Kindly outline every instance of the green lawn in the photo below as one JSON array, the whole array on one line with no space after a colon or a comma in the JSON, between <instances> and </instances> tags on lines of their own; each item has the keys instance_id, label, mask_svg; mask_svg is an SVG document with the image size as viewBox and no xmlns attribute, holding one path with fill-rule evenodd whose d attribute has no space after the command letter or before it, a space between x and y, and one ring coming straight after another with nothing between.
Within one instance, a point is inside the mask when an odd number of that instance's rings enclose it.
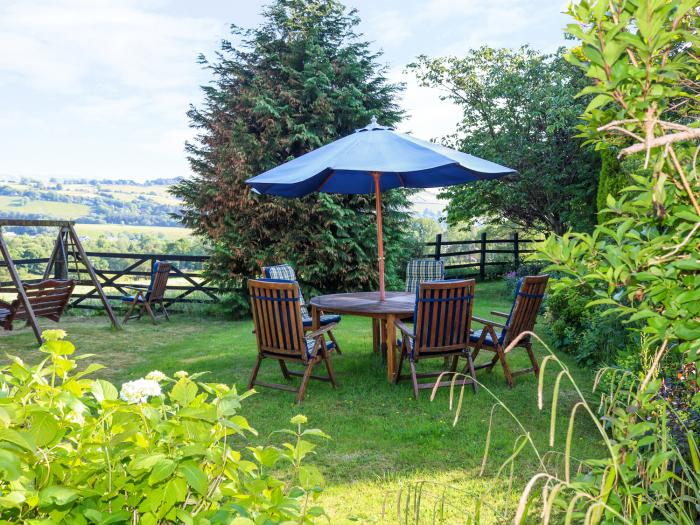
<instances>
[{"instance_id":1,"label":"green lawn","mask_svg":"<svg viewBox=\"0 0 700 525\"><path fill-rule=\"evenodd\" d=\"M410 523L396 517L396 501L398 490L426 480L422 504L424 522L444 493L447 508L468 512L481 494L484 498L483 523L504 523L512 520L518 496L508 491L508 477L494 478L499 465L511 454L519 428L500 411L495 421L488 468L484 477L478 476L493 399L483 388L475 395L466 391L461 420L453 427L448 392L443 390L432 403L426 390L419 401L414 401L409 381L392 387L386 383L385 367L380 356L373 354L369 319L345 317L336 332L344 353L333 360L341 388L333 391L328 383L311 382L304 405L296 407L292 393L264 389L245 402L245 414L260 433L260 439L267 439L272 430L285 426L293 415L301 412L308 416L311 424L329 433L334 439L322 445L315 460L325 474L327 487L321 502L332 517L331 523ZM104 317L66 316L61 324L81 352L97 354L92 360L108 365L102 376L117 383L141 377L154 368L170 374L179 370L210 371L210 380L237 384L244 389L256 351L251 321L235 321L178 315L170 322L154 327L145 321L130 322L123 331L113 331ZM479 375L479 380L512 409L524 423L543 452L548 450L549 411L538 412L536 404L536 381L533 375L517 377L515 389L507 389L501 369ZM479 283L477 287L475 315L488 317L489 310L508 308L509 298L500 283ZM29 329L10 334L0 332L0 348L30 361L40 359ZM582 416L574 435L572 455L582 458L602 454L595 432ZM534 454L528 454L517 461L515 487L522 487L534 469ZM589 392L593 372L578 369L569 358L563 357L582 388ZM558 410L564 417L575 400L573 389L563 383ZM260 378L279 382L283 381L276 363L264 362ZM566 423L560 419L555 450L562 450ZM528 363L524 350L510 357L515 367ZM549 368L546 375L551 390L555 370ZM447 523L463 523L456 512ZM386 506L386 517L382 520L382 507ZM537 349L541 359L545 350Z\"/></svg>"},{"instance_id":2,"label":"green lawn","mask_svg":"<svg viewBox=\"0 0 700 525\"><path fill-rule=\"evenodd\" d=\"M70 220L89 215L91 210L89 205L53 201L39 200L29 200L25 203L22 197L8 196L0 196L0 212L7 212L31 214L41 214L49 217L60 218Z\"/></svg>"}]
</instances>

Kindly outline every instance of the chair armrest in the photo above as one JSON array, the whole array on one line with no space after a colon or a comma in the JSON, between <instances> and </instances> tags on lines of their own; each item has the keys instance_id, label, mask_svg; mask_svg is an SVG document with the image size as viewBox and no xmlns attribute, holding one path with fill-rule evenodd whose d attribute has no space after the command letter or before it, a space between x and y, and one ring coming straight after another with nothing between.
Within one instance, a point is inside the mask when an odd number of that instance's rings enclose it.
<instances>
[{"instance_id":1,"label":"chair armrest","mask_svg":"<svg viewBox=\"0 0 700 525\"><path fill-rule=\"evenodd\" d=\"M497 311L491 311L491 315L493 315L508 318L509 316L509 314L503 312Z\"/></svg>"},{"instance_id":2,"label":"chair armrest","mask_svg":"<svg viewBox=\"0 0 700 525\"><path fill-rule=\"evenodd\" d=\"M312 338L310 339L316 338L336 327L337 323L331 323L329 324L324 326L318 329L306 334L305 335L306 338Z\"/></svg>"},{"instance_id":3,"label":"chair armrest","mask_svg":"<svg viewBox=\"0 0 700 525\"><path fill-rule=\"evenodd\" d=\"M415 337L412 330L401 320L396 320L395 322L395 326L407 337L412 339Z\"/></svg>"},{"instance_id":4,"label":"chair armrest","mask_svg":"<svg viewBox=\"0 0 700 525\"><path fill-rule=\"evenodd\" d=\"M505 328L505 325L497 322L484 319L474 316L472 316L472 320L487 326L494 326L502 328Z\"/></svg>"},{"instance_id":5,"label":"chair armrest","mask_svg":"<svg viewBox=\"0 0 700 525\"><path fill-rule=\"evenodd\" d=\"M148 287L144 285L140 286L132 285L119 285L123 288L140 292L148 291L147 290Z\"/></svg>"}]
</instances>

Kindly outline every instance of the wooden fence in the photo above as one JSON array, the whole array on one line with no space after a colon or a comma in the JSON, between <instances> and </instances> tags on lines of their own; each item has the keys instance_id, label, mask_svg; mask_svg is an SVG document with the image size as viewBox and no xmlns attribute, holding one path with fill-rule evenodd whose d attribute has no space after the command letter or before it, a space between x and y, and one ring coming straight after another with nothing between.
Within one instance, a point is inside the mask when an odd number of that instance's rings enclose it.
<instances>
[{"instance_id":1,"label":"wooden fence","mask_svg":"<svg viewBox=\"0 0 700 525\"><path fill-rule=\"evenodd\" d=\"M219 303L219 288L210 285L210 280L203 275L202 270L210 256L204 255L145 254L103 252L87 252L108 299L117 300L132 293L124 286L148 283L155 261L166 260L173 263L173 272L168 288L166 306L178 303ZM431 252L423 256L445 261L445 269L452 274L485 278L489 267L518 267L522 255L533 252L528 246L540 240L520 239L516 233L509 239L490 239L483 233L480 239L450 241L443 239L441 234L437 235L434 242L427 242L425 246L431 248ZM88 279L77 279L77 286L69 306L79 308L99 308L96 291ZM33 268L35 273L41 273L48 262L48 258L14 260L18 268ZM0 293L10 293L14 290L10 281L0 282ZM40 282L40 278L25 279L26 283ZM75 270L69 269L74 279ZM84 270L81 275L88 277ZM0 269L4 266L0 261Z\"/></svg>"},{"instance_id":2,"label":"wooden fence","mask_svg":"<svg viewBox=\"0 0 700 525\"><path fill-rule=\"evenodd\" d=\"M445 261L445 271L464 270L466 272L459 272L461 276L477 276L483 280L486 276L489 267L498 267L511 266L516 269L521 261L521 255L534 252L529 246L533 243L542 241L539 239L520 239L517 232L509 239L489 239L484 232L479 239L450 241L442 239L442 234L437 234L434 242L429 242L425 245L433 248L432 252L423 256ZM470 268L476 269L479 271L468 273ZM457 260L450 264L450 260Z\"/></svg>"},{"instance_id":3,"label":"wooden fence","mask_svg":"<svg viewBox=\"0 0 700 525\"><path fill-rule=\"evenodd\" d=\"M124 286L143 285L148 284L155 262L160 260L173 262L173 266L165 302L166 307L176 303L219 303L218 287L209 286L210 280L203 275L201 270L210 256L202 255L145 254L105 252L86 252L92 264L108 299L119 300L122 296L134 294ZM75 274L88 277L81 264L81 269L68 268L77 286L70 303L71 307L92 309L102 307L91 299L97 299L96 290L89 279L77 279ZM37 258L35 259L18 259L14 261L18 269L41 266L41 272L50 258ZM11 293L13 290L11 281L0 282L0 292ZM41 278L24 279L25 283L39 282Z\"/></svg>"}]
</instances>

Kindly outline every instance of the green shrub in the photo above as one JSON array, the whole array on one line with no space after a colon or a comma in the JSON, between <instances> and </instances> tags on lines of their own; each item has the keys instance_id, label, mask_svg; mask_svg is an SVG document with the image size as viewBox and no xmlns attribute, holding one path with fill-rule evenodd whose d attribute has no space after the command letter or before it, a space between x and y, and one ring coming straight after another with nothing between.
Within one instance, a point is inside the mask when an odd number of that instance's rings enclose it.
<instances>
[{"instance_id":1,"label":"green shrub","mask_svg":"<svg viewBox=\"0 0 700 525\"><path fill-rule=\"evenodd\" d=\"M640 350L638 332L632 331L619 318L607 311L605 307L587 307L588 303L594 300L595 296L591 288L581 287L553 288L547 296L545 310L546 321L544 324L550 343L554 349L573 355L579 364L590 367L602 364L618 364L618 357L630 354L635 355L638 363Z\"/></svg>"},{"instance_id":2,"label":"green shrub","mask_svg":"<svg viewBox=\"0 0 700 525\"><path fill-rule=\"evenodd\" d=\"M314 517L323 515L323 509L309 504L318 497L323 481L316 467L301 464L314 448L308 437L326 437L319 429L301 430L306 420L302 415L292 419L296 431L284 430L293 439L282 447L247 445L247 437L256 432L239 413L241 403L250 393L238 394L235 388L220 384L197 382L198 376L178 371L173 379L155 370L142 379L123 384L120 391L108 381L88 377L102 366L93 364L77 372L78 359L88 356L69 357L75 349L61 330L48 330L43 334L46 341L41 348L49 357L32 367L12 355L11 364L0 369L0 523L83 524L149 524L184 523L190 525L286 523L313 523ZM273 472L289 472L287 480L278 478ZM286 463L291 467L285 470L276 469Z\"/></svg>"}]
</instances>

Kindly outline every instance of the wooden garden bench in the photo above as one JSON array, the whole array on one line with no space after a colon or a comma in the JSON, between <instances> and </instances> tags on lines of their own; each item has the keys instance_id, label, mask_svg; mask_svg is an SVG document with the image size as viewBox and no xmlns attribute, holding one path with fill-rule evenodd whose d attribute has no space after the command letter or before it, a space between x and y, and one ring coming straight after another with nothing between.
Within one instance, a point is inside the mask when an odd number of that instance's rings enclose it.
<instances>
[{"instance_id":1,"label":"wooden garden bench","mask_svg":"<svg viewBox=\"0 0 700 525\"><path fill-rule=\"evenodd\" d=\"M29 313L23 304L20 293L15 300L9 303L0 300L0 325L6 330L12 330L14 321L20 320L31 321L31 316L47 318L55 322L59 321L67 305L75 285L74 280L45 280L35 284L24 284L23 287L31 308Z\"/></svg>"}]
</instances>

